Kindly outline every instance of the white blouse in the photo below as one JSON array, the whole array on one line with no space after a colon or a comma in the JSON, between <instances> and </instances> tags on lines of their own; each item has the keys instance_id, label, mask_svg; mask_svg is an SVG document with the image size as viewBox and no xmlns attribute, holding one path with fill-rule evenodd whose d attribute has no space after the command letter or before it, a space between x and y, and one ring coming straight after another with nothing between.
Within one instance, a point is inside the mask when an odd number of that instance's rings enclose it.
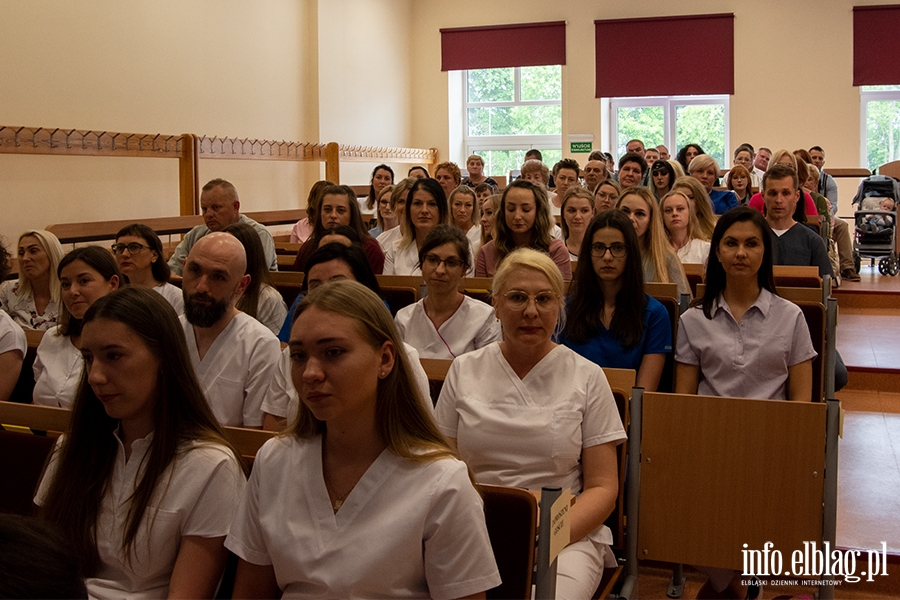
<instances>
[{"instance_id":1,"label":"white blouse","mask_svg":"<svg viewBox=\"0 0 900 600\"><path fill-rule=\"evenodd\" d=\"M24 359L27 349L27 340L24 332L21 326L15 323L11 317L4 312L0 311L0 355L12 351L19 351Z\"/></svg>"},{"instance_id":2,"label":"white blouse","mask_svg":"<svg viewBox=\"0 0 900 600\"><path fill-rule=\"evenodd\" d=\"M183 293L182 289L170 283L166 282L154 287L153 289L165 298L180 317L184 312L184 306Z\"/></svg>"},{"instance_id":3,"label":"white blouse","mask_svg":"<svg viewBox=\"0 0 900 600\"><path fill-rule=\"evenodd\" d=\"M257 320L264 325L277 336L281 329L287 315L287 306L280 292L272 286L264 284L260 292L257 313Z\"/></svg>"},{"instance_id":4,"label":"white blouse","mask_svg":"<svg viewBox=\"0 0 900 600\"><path fill-rule=\"evenodd\" d=\"M682 264L707 264L711 243L707 241L695 238L692 238L686 245L676 251L677 256L681 260Z\"/></svg>"},{"instance_id":5,"label":"white blouse","mask_svg":"<svg viewBox=\"0 0 900 600\"><path fill-rule=\"evenodd\" d=\"M43 314L38 314L32 293L20 293L20 283L17 279L3 282L0 286L0 308L12 317L15 322L26 328L46 331L56 326L59 312L59 301L50 300Z\"/></svg>"},{"instance_id":6,"label":"white blouse","mask_svg":"<svg viewBox=\"0 0 900 600\"><path fill-rule=\"evenodd\" d=\"M131 456L126 461L124 445L115 433L118 450L106 492L103 496L95 530L101 566L96 575L85 580L89 597L105 599L153 599L166 597L182 537L189 536L212 538L226 536L246 483L243 471L231 451L223 446L208 442L193 441L186 445L159 480L132 546L131 561L127 560L121 544L132 496L142 476L153 433L133 443ZM34 500L37 505L43 505L58 467L59 452L55 451L45 472Z\"/></svg>"},{"instance_id":7,"label":"white blouse","mask_svg":"<svg viewBox=\"0 0 900 600\"><path fill-rule=\"evenodd\" d=\"M80 350L73 345L69 336L58 335L59 326L55 327L44 334L37 349L37 353L33 366L34 378L36 383L33 392L33 403L64 408L71 408L81 380L84 362Z\"/></svg>"},{"instance_id":8,"label":"white blouse","mask_svg":"<svg viewBox=\"0 0 900 600\"><path fill-rule=\"evenodd\" d=\"M452 359L458 356L502 339L500 324L494 313L493 307L483 302L464 295L464 300L455 313L437 329L425 312L425 298L400 310L395 317L395 322L401 335L406 343L416 348L422 357L437 359Z\"/></svg>"}]
</instances>

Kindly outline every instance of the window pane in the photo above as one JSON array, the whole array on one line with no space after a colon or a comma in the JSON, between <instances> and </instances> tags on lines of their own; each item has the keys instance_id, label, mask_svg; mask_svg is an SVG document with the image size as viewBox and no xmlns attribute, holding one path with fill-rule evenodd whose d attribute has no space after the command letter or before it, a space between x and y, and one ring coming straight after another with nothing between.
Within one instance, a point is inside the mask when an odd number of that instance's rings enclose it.
<instances>
[{"instance_id":1,"label":"window pane","mask_svg":"<svg viewBox=\"0 0 900 600\"><path fill-rule=\"evenodd\" d=\"M617 109L617 156L625 155L627 142L632 139L641 139L646 147L654 147L664 143L664 112L662 106L649 106L647 107L626 107Z\"/></svg>"},{"instance_id":2,"label":"window pane","mask_svg":"<svg viewBox=\"0 0 900 600\"><path fill-rule=\"evenodd\" d=\"M900 100L892 101L870 101L866 103L866 132L867 168L874 169L885 163L897 160L900 156Z\"/></svg>"},{"instance_id":3,"label":"window pane","mask_svg":"<svg viewBox=\"0 0 900 600\"><path fill-rule=\"evenodd\" d=\"M472 153L482 156L485 162L485 173L489 176L508 176L511 170L519 170L524 161L524 156L529 149L501 150L484 150L476 149ZM562 155L560 147L553 149L540 149L542 154L544 163L550 167L560 160Z\"/></svg>"},{"instance_id":4,"label":"window pane","mask_svg":"<svg viewBox=\"0 0 900 600\"><path fill-rule=\"evenodd\" d=\"M522 67L520 77L521 93L520 97L521 101L534 101L561 100L561 68L558 64L549 66Z\"/></svg>"},{"instance_id":5,"label":"window pane","mask_svg":"<svg viewBox=\"0 0 900 600\"><path fill-rule=\"evenodd\" d=\"M526 135L561 134L561 106L514 106L512 107L473 108L467 109L469 136Z\"/></svg>"},{"instance_id":6,"label":"window pane","mask_svg":"<svg viewBox=\"0 0 900 600\"><path fill-rule=\"evenodd\" d=\"M499 68L495 69L467 70L467 94L468 102L511 102L515 100L514 77L514 68Z\"/></svg>"},{"instance_id":7,"label":"window pane","mask_svg":"<svg viewBox=\"0 0 900 600\"><path fill-rule=\"evenodd\" d=\"M676 144L679 149L690 143L699 145L705 153L714 157L722 169L725 164L725 130L724 105L718 104L711 105L676 105Z\"/></svg>"},{"instance_id":8,"label":"window pane","mask_svg":"<svg viewBox=\"0 0 900 600\"><path fill-rule=\"evenodd\" d=\"M861 92L884 91L896 91L900 90L900 85L877 85L873 86L861 86Z\"/></svg>"}]
</instances>

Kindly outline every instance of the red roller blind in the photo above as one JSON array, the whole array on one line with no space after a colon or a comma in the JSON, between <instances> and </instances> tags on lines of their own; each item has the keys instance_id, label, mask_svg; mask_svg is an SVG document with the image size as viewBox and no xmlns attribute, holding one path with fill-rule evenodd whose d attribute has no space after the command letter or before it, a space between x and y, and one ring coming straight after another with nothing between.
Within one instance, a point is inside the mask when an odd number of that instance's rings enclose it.
<instances>
[{"instance_id":1,"label":"red roller blind","mask_svg":"<svg viewBox=\"0 0 900 600\"><path fill-rule=\"evenodd\" d=\"M442 59L442 71L566 64L565 21L549 22L445 29L441 29Z\"/></svg>"},{"instance_id":2,"label":"red roller blind","mask_svg":"<svg viewBox=\"0 0 900 600\"><path fill-rule=\"evenodd\" d=\"M872 85L900 85L900 39L897 34L900 30L900 5L885 5L881 6L858 6L853 8L853 86Z\"/></svg>"},{"instance_id":3,"label":"red roller blind","mask_svg":"<svg viewBox=\"0 0 900 600\"><path fill-rule=\"evenodd\" d=\"M734 94L734 14L712 14L632 19L602 20L595 21L596 67L596 97L659 96L699 94ZM660 49L650 61L636 49L651 46Z\"/></svg>"}]
</instances>

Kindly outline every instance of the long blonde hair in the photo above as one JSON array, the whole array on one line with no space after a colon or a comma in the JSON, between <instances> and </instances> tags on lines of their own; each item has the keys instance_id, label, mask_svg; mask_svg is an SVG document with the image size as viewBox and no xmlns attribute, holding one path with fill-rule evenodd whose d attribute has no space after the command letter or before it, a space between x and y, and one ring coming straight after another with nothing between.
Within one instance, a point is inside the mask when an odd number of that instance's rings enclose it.
<instances>
[{"instance_id":1,"label":"long blonde hair","mask_svg":"<svg viewBox=\"0 0 900 600\"><path fill-rule=\"evenodd\" d=\"M615 208L620 209L622 202L627 196L634 195L640 197L647 206L649 213L649 221L647 229L643 236L639 238L642 262L646 271L649 266L653 274L652 281L664 283L680 283L669 278L668 266L674 258L680 269L684 271L667 237L659 207L648 188L641 186L625 188Z\"/></svg>"},{"instance_id":2,"label":"long blonde hair","mask_svg":"<svg viewBox=\"0 0 900 600\"><path fill-rule=\"evenodd\" d=\"M380 297L360 283L348 280L327 283L309 292L295 310L294 322L304 312L313 307L354 320L360 335L374 348L379 348L387 341L391 342L395 351L394 365L389 374L378 381L375 412L376 428L388 449L397 456L415 461L425 461L456 456L424 407L424 402L430 402L429 398L421 398L413 377L410 362L394 322ZM317 419L309 408L301 401L296 419L287 430L285 435L294 435L300 438L310 438L325 432L326 423Z\"/></svg>"},{"instance_id":3,"label":"long blonde hair","mask_svg":"<svg viewBox=\"0 0 900 600\"><path fill-rule=\"evenodd\" d=\"M693 204L699 226L695 237L707 241L711 239L717 220L712 209L712 203L708 194L702 184L696 179L690 176L678 177L672 187L672 191L675 191L679 188L686 188L690 190L693 197Z\"/></svg>"},{"instance_id":4,"label":"long blonde hair","mask_svg":"<svg viewBox=\"0 0 900 600\"><path fill-rule=\"evenodd\" d=\"M52 302L60 302L60 284L57 271L58 264L64 255L64 251L57 237L51 232L44 230L29 230L20 235L18 242L21 243L22 238L30 236L37 238L49 258L49 281L51 298ZM19 277L19 287L18 296L23 297L34 294L31 281L20 270Z\"/></svg>"}]
</instances>

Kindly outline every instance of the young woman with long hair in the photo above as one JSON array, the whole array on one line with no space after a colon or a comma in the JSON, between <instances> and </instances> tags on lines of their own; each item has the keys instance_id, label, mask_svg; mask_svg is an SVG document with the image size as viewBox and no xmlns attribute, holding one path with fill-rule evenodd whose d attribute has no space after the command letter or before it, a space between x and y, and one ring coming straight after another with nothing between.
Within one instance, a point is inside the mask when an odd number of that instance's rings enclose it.
<instances>
[{"instance_id":1,"label":"young woman with long hair","mask_svg":"<svg viewBox=\"0 0 900 600\"><path fill-rule=\"evenodd\" d=\"M712 205L708 195L704 187L697 179L687 176L677 178L673 186L672 191L677 191L683 194L692 204L697 220L698 227L697 236L701 239L711 239L716 223L717 216L712 212Z\"/></svg>"},{"instance_id":2,"label":"young woman with long hair","mask_svg":"<svg viewBox=\"0 0 900 600\"><path fill-rule=\"evenodd\" d=\"M391 249L393 242L401 239L406 228L405 217L406 203L409 190L417 180L426 178L407 177L392 186L392 190L389 196L389 208L397 221L398 225L381 233L376 239L383 252L386 253Z\"/></svg>"},{"instance_id":3,"label":"young woman with long hair","mask_svg":"<svg viewBox=\"0 0 900 600\"><path fill-rule=\"evenodd\" d=\"M633 187L624 189L616 208L624 212L633 223L639 242L645 282L676 283L679 295L691 293L682 265L667 239L658 204L648 189L643 187Z\"/></svg>"},{"instance_id":4,"label":"young woman with long hair","mask_svg":"<svg viewBox=\"0 0 900 600\"><path fill-rule=\"evenodd\" d=\"M591 192L581 187L573 186L567 191L562 203L561 212L562 217L561 222L563 233L563 238L570 256L570 260L574 262L578 261L585 232L591 220L596 213Z\"/></svg>"},{"instance_id":5,"label":"young woman with long hair","mask_svg":"<svg viewBox=\"0 0 900 600\"><path fill-rule=\"evenodd\" d=\"M54 234L43 230L31 230L25 232L19 237L17 251L19 271L18 279L1 282L0 287L0 307L10 315L16 323L26 329L47 330L51 329L57 324L60 307L60 292L57 267L64 254L61 244Z\"/></svg>"},{"instance_id":6,"label":"young woman with long hair","mask_svg":"<svg viewBox=\"0 0 900 600\"><path fill-rule=\"evenodd\" d=\"M165 260L161 240L154 230L143 224L133 224L120 229L116 236L116 241L111 248L124 279L124 284L151 288L164 297L179 315L184 313L184 303L182 289L168 282L172 271ZM263 268L267 270L267 264L263 261Z\"/></svg>"},{"instance_id":7,"label":"young woman with long hair","mask_svg":"<svg viewBox=\"0 0 900 600\"><path fill-rule=\"evenodd\" d=\"M687 197L680 191L671 191L663 198L660 204L665 230L669 241L682 264L689 263L699 263L706 264L710 246L709 241L698 238L696 233L699 227L693 205Z\"/></svg>"},{"instance_id":8,"label":"young woman with long hair","mask_svg":"<svg viewBox=\"0 0 900 600\"><path fill-rule=\"evenodd\" d=\"M246 224L240 222L226 227L223 231L232 235L240 241L244 248L247 260L245 273L251 276L250 282L235 306L243 312L256 319L277 335L287 314L287 307L281 294L272 284L272 279L265 262L265 256L260 238L253 228Z\"/></svg>"},{"instance_id":9,"label":"young woman with long hair","mask_svg":"<svg viewBox=\"0 0 900 600\"><path fill-rule=\"evenodd\" d=\"M385 262L384 275L419 275L421 271L418 261L418 253L428 234L439 224L447 224L449 220L449 211L446 197L442 186L434 179L418 179L409 188L404 215L405 229L400 239L392 243L391 247L385 254Z\"/></svg>"},{"instance_id":10,"label":"young woman with long hair","mask_svg":"<svg viewBox=\"0 0 900 600\"><path fill-rule=\"evenodd\" d=\"M507 186L502 194L499 214L495 214L494 239L480 248L476 258L475 275L479 277L489 277L493 276L503 259L516 248L527 247L547 253L559 267L564 279L571 279L571 264L568 252L563 242L550 236L552 227L546 189L520 178Z\"/></svg>"},{"instance_id":11,"label":"young woman with long hair","mask_svg":"<svg viewBox=\"0 0 900 600\"><path fill-rule=\"evenodd\" d=\"M476 195L474 187L463 184L452 191L448 199L448 208L452 224L463 232L469 241L473 252L477 252L481 244L480 207Z\"/></svg>"},{"instance_id":12,"label":"young woman with long hair","mask_svg":"<svg viewBox=\"0 0 900 600\"><path fill-rule=\"evenodd\" d=\"M33 392L33 403L70 408L74 401L81 377L82 361L80 350L83 317L93 303L119 287L122 277L115 260L109 251L97 246L89 246L73 250L64 256L57 267L57 275L60 282L62 306L58 325L44 335L38 347L33 369L36 383Z\"/></svg>"},{"instance_id":13,"label":"young woman with long hair","mask_svg":"<svg viewBox=\"0 0 900 600\"><path fill-rule=\"evenodd\" d=\"M428 413L412 380L409 359L387 309L377 295L355 281L336 281L313 289L299 305L289 343L293 381L301 400L298 415L286 433L267 442L257 453L251 478L225 545L239 556L233 597L291 597L316 589L332 597L461 597L482 593L500 583L484 520L483 508L463 462L458 459Z\"/></svg>"},{"instance_id":14,"label":"young woman with long hair","mask_svg":"<svg viewBox=\"0 0 900 600\"><path fill-rule=\"evenodd\" d=\"M386 231L395 228L400 224L396 214L391 210L390 200L394 187L392 184L381 189L376 198L376 208L375 212L376 218L376 226L368 230L369 235L376 238Z\"/></svg>"},{"instance_id":15,"label":"young woman with long hair","mask_svg":"<svg viewBox=\"0 0 900 600\"><path fill-rule=\"evenodd\" d=\"M601 367L634 369L637 373L636 385L650 391L657 391L667 355L672 353L672 328L667 311L658 301L644 293L640 247L635 229L629 218L620 210L609 210L598 214L590 223L584 236L579 264L568 293L566 326L560 337L560 342Z\"/></svg>"},{"instance_id":16,"label":"young woman with long hair","mask_svg":"<svg viewBox=\"0 0 900 600\"><path fill-rule=\"evenodd\" d=\"M369 192L366 198L366 202L365 206L369 210L375 209L378 195L383 188L394 183L394 173L392 168L385 164L379 164L373 170L370 182Z\"/></svg>"},{"instance_id":17,"label":"young woman with long hair","mask_svg":"<svg viewBox=\"0 0 900 600\"><path fill-rule=\"evenodd\" d=\"M482 200L480 208L481 216L480 220L481 230L481 242L478 249L493 239L495 224L495 215L499 212L501 196L500 194L492 194Z\"/></svg>"},{"instance_id":18,"label":"young woman with long hair","mask_svg":"<svg viewBox=\"0 0 900 600\"><path fill-rule=\"evenodd\" d=\"M599 183L594 191L594 199L595 209L598 214L606 210L614 209L617 202L621 195L622 189L618 182L610 178L608 178Z\"/></svg>"},{"instance_id":19,"label":"young woman with long hair","mask_svg":"<svg viewBox=\"0 0 900 600\"><path fill-rule=\"evenodd\" d=\"M317 210L317 217L312 235L299 249L294 265L294 269L305 272L307 259L318 247L320 238L328 226L335 225L346 225L352 227L357 231L362 242L362 248L375 273L380 275L383 271L385 258L381 248L377 241L369 235L363 222L359 206L353 189L344 185L331 185L322 189Z\"/></svg>"},{"instance_id":20,"label":"young woman with long hair","mask_svg":"<svg viewBox=\"0 0 900 600\"><path fill-rule=\"evenodd\" d=\"M661 160L657 160L650 169L650 186L657 200L661 200L671 189L676 179L676 175L674 169L669 161Z\"/></svg>"},{"instance_id":21,"label":"young woman with long hair","mask_svg":"<svg viewBox=\"0 0 900 600\"><path fill-rule=\"evenodd\" d=\"M91 598L213 597L227 559L223 543L246 480L237 451L226 441L212 414L193 371L181 327L173 308L158 294L145 288L130 286L99 300L84 315L80 355L84 357L84 371L67 433L61 438L46 470L36 497L42 517L58 525L76 554L86 559L87 588Z\"/></svg>"},{"instance_id":22,"label":"young woman with long hair","mask_svg":"<svg viewBox=\"0 0 900 600\"><path fill-rule=\"evenodd\" d=\"M732 191L738 199L739 205L743 206L748 204L751 196L751 173L748 169L741 165L735 165L729 172L727 178L727 188Z\"/></svg>"},{"instance_id":23,"label":"young woman with long hair","mask_svg":"<svg viewBox=\"0 0 900 600\"><path fill-rule=\"evenodd\" d=\"M322 191L327 186L334 185L331 181L321 180L315 183L310 189L307 200L306 211L307 216L297 222L292 228L291 234L289 239L290 243L297 243L302 244L312 235L317 217L317 204Z\"/></svg>"}]
</instances>

